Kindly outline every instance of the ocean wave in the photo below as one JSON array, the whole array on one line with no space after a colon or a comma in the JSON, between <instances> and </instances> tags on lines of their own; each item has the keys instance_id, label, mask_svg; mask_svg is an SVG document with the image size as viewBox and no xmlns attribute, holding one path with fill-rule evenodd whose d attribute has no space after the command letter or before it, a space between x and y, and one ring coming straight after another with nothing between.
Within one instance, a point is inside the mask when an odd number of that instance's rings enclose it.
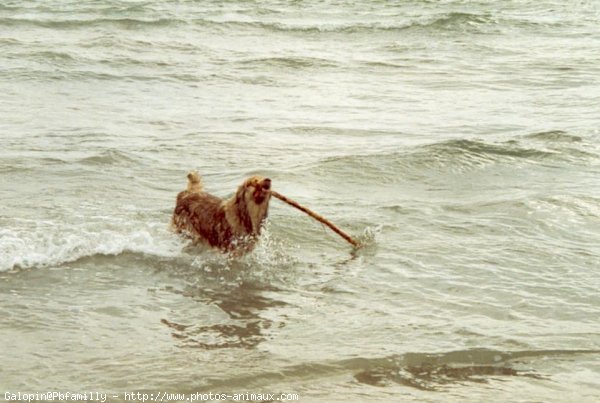
<instances>
[{"instance_id":1,"label":"ocean wave","mask_svg":"<svg viewBox=\"0 0 600 403\"><path fill-rule=\"evenodd\" d=\"M550 131L546 131L529 134L524 136L524 138L544 141L559 142L579 142L583 141L583 138L579 136L573 135L561 130L552 130Z\"/></svg>"},{"instance_id":2,"label":"ocean wave","mask_svg":"<svg viewBox=\"0 0 600 403\"><path fill-rule=\"evenodd\" d=\"M238 64L248 66L266 66L290 68L296 69L316 67L337 67L339 64L332 60L320 58L306 57L294 57L271 57L257 58L239 61Z\"/></svg>"},{"instance_id":3,"label":"ocean wave","mask_svg":"<svg viewBox=\"0 0 600 403\"><path fill-rule=\"evenodd\" d=\"M48 50L46 51L36 52L32 53L32 55L47 59L70 61L76 60L75 59L75 57L74 57L68 53L64 52L52 51Z\"/></svg>"},{"instance_id":4,"label":"ocean wave","mask_svg":"<svg viewBox=\"0 0 600 403\"><path fill-rule=\"evenodd\" d=\"M150 59L143 59L132 57L115 57L107 59L100 58L94 59L85 56L81 53L74 51L70 52L50 50L38 51L33 50L23 51L21 48L18 53L8 53L7 57L32 60L38 62L50 62L54 68L60 65L68 65L74 62L79 62L83 66L92 66L96 65L107 66L112 66L120 68L131 66L141 66L153 68L162 68L171 66L171 64L160 58ZM76 70L74 73L82 73Z\"/></svg>"},{"instance_id":5,"label":"ocean wave","mask_svg":"<svg viewBox=\"0 0 600 403\"><path fill-rule=\"evenodd\" d=\"M261 371L238 377L212 380L199 390L214 390L233 384L239 387L260 384L271 384L279 380L289 382L295 379L306 380L307 376L321 379L348 374L352 375L357 382L374 386L383 387L398 384L422 390L435 391L447 386L462 384L466 382L483 383L499 377L525 377L539 379L543 379L547 376L530 368L539 361L557 360L579 356L588 356L594 359L600 354L600 350L540 350L502 351L490 349L469 349L438 353L409 353L384 357L367 358L361 357L335 361L311 362L285 367L276 372L268 371Z\"/></svg>"},{"instance_id":6,"label":"ocean wave","mask_svg":"<svg viewBox=\"0 0 600 403\"><path fill-rule=\"evenodd\" d=\"M136 162L136 159L132 156L122 151L112 149L108 149L87 157L81 159L77 162L86 165L124 165L128 166Z\"/></svg>"},{"instance_id":7,"label":"ocean wave","mask_svg":"<svg viewBox=\"0 0 600 403\"><path fill-rule=\"evenodd\" d=\"M520 158L545 158L551 156L553 153L537 149L523 147L517 144L501 143L493 143L475 140L463 139L457 139L431 145L424 147L429 151L446 151L451 154L455 152L461 154L473 154L490 155L508 156Z\"/></svg>"},{"instance_id":8,"label":"ocean wave","mask_svg":"<svg viewBox=\"0 0 600 403\"><path fill-rule=\"evenodd\" d=\"M457 161L473 162L474 163L490 161L498 161L504 159L513 159L535 161L541 161L558 157L558 152L544 149L527 147L516 142L494 143L476 140L462 139L456 139L425 146L414 154L419 160L426 161L430 159L436 162Z\"/></svg>"},{"instance_id":9,"label":"ocean wave","mask_svg":"<svg viewBox=\"0 0 600 403\"><path fill-rule=\"evenodd\" d=\"M25 53L17 53L9 54L10 57L22 59L28 59L40 62L49 62L53 64L53 65L70 63L76 61L78 57L63 51L43 50L45 51L31 51L31 50Z\"/></svg>"},{"instance_id":10,"label":"ocean wave","mask_svg":"<svg viewBox=\"0 0 600 403\"><path fill-rule=\"evenodd\" d=\"M197 24L209 24L224 27L228 26L235 27L242 27L260 29L269 31L299 33L344 33L349 34L358 33L381 32L399 32L414 29L442 30L446 31L455 30L461 30L487 24L494 24L497 22L488 15L453 12L439 16L435 16L429 19L422 19L398 23L394 22L387 23L383 22L351 23L333 23L329 24L325 23L317 25L313 24L293 24L277 22L226 20L222 21L218 20L202 19L194 21Z\"/></svg>"},{"instance_id":11,"label":"ocean wave","mask_svg":"<svg viewBox=\"0 0 600 403\"><path fill-rule=\"evenodd\" d=\"M600 198L586 195L578 195L562 195L550 196L529 200L528 203L531 209L540 212L546 212L550 217L555 217L559 224L565 224L565 221L575 221L583 225L590 219L595 219L600 218Z\"/></svg>"},{"instance_id":12,"label":"ocean wave","mask_svg":"<svg viewBox=\"0 0 600 403\"><path fill-rule=\"evenodd\" d=\"M3 161L3 162L0 166L0 173L11 173L16 172L23 173L32 172L34 169L31 167L24 166L21 164L9 164Z\"/></svg>"},{"instance_id":13,"label":"ocean wave","mask_svg":"<svg viewBox=\"0 0 600 403\"><path fill-rule=\"evenodd\" d=\"M435 391L447 385L469 382L481 383L486 382L488 377L526 377L538 379L544 379L545 375L529 368L537 361L579 355L588 355L595 356L600 354L600 350L528 350L511 352L486 349L471 349L440 353L412 353L380 359L353 359L345 362L343 366L353 368L357 367L360 371L353 375L358 382L376 386L387 386L391 384L398 384L428 391ZM526 369L524 363L528 364Z\"/></svg>"},{"instance_id":14,"label":"ocean wave","mask_svg":"<svg viewBox=\"0 0 600 403\"><path fill-rule=\"evenodd\" d=\"M168 219L164 222L136 222L132 220L116 217L102 217L95 214L81 215L82 224L64 223L53 220L38 220L10 218L0 218L0 272L21 269L55 267L85 259L93 259L105 256L117 257L126 254L134 254L154 260L161 258L185 260L185 264L177 270L196 275L198 270L212 271L224 270L228 271L232 265L238 268L249 268L255 278L281 278L286 276L280 270L292 268L298 261L296 257L288 252L296 247L292 241L278 237L272 229L270 223L265 226L261 238L253 252L240 258L233 259L229 256L206 246L190 244L189 240L175 235L168 229Z\"/></svg>"},{"instance_id":15,"label":"ocean wave","mask_svg":"<svg viewBox=\"0 0 600 403\"><path fill-rule=\"evenodd\" d=\"M16 39L12 38L0 38L0 45L8 45L17 47L23 46L23 43L20 41Z\"/></svg>"},{"instance_id":16,"label":"ocean wave","mask_svg":"<svg viewBox=\"0 0 600 403\"><path fill-rule=\"evenodd\" d=\"M196 18L189 22L196 26L211 26L217 28L245 28L258 29L275 32L315 34L328 33L342 33L347 34L407 32L405 31L452 33L476 33L481 34L498 33L502 29L538 30L551 28L558 29L567 24L563 21L537 20L533 18L517 17L486 12L476 13L455 11L408 19L396 18L384 22L380 19L376 21L343 23L294 23L266 21L249 21L245 19L226 19Z\"/></svg>"},{"instance_id":17,"label":"ocean wave","mask_svg":"<svg viewBox=\"0 0 600 403\"><path fill-rule=\"evenodd\" d=\"M13 27L19 27L23 26L28 27L36 27L54 29L76 29L89 27L108 26L114 26L125 29L135 29L142 28L163 27L181 24L186 24L185 20L169 18L148 19L134 18L100 18L78 19L44 19L22 18L6 18L0 18L0 26Z\"/></svg>"},{"instance_id":18,"label":"ocean wave","mask_svg":"<svg viewBox=\"0 0 600 403\"><path fill-rule=\"evenodd\" d=\"M13 27L33 27L70 30L91 27L114 27L129 30L186 26L195 29L204 29L220 31L247 29L286 33L313 34L354 34L404 32L414 30L418 32L468 33L496 33L503 28L520 29L561 28L566 22L495 14L490 12L464 12L452 11L409 19L398 15L391 20L389 16L366 22L324 22L320 23L308 22L294 23L261 19L260 15L269 15L269 13L260 13L256 16L241 15L233 18L220 15L211 16L210 13L202 15L191 15L184 17L177 15L159 14L153 10L150 15L144 7L138 8L120 8L101 10L86 10L88 17L66 18L58 15L53 19L53 10L47 9L37 10L44 13L45 17L37 18L20 16L0 18L0 26ZM135 12L136 17L121 17L126 13Z\"/></svg>"},{"instance_id":19,"label":"ocean wave","mask_svg":"<svg viewBox=\"0 0 600 403\"><path fill-rule=\"evenodd\" d=\"M0 26L16 27L21 26L31 26L55 29L74 29L103 26L114 26L125 29L132 29L162 27L185 25L218 29L243 28L258 29L277 32L302 33L344 33L397 32L413 29L440 31L448 31L474 29L480 26L498 24L490 15L459 12L452 12L447 14L437 15L429 18L403 22L392 22L338 23L306 24L296 24L240 19L231 19L197 18L184 19L172 17L152 18L129 18L115 17L72 19L40 19L16 17L10 18L0 18Z\"/></svg>"},{"instance_id":20,"label":"ocean wave","mask_svg":"<svg viewBox=\"0 0 600 403\"><path fill-rule=\"evenodd\" d=\"M317 170L332 173L348 174L355 171L360 178L368 177L395 180L399 177L425 174L429 171L449 170L453 172L460 172L482 168L494 164L514 165L541 164L578 166L598 162L600 156L591 150L575 147L570 143L577 143L577 137L563 133L549 132L545 134L535 134L532 138L538 140L552 138L553 145L545 141L539 142L524 141L515 139L499 143L465 139L455 139L416 147L401 151L327 157L317 163ZM562 143L570 138L568 146Z\"/></svg>"},{"instance_id":21,"label":"ocean wave","mask_svg":"<svg viewBox=\"0 0 600 403\"><path fill-rule=\"evenodd\" d=\"M7 271L26 268L55 266L76 261L83 258L104 255L116 256L127 252L140 253L148 255L166 257L173 257L179 254L182 246L180 240L168 232L166 223L152 224L147 224L138 229L119 230L106 228L96 230L92 227L99 227L101 223L76 225L63 224L52 221L35 221L21 220L18 226L13 225L0 229L0 271Z\"/></svg>"},{"instance_id":22,"label":"ocean wave","mask_svg":"<svg viewBox=\"0 0 600 403\"><path fill-rule=\"evenodd\" d=\"M170 73L158 75L140 74L126 74L120 69L119 63L125 63L128 61L123 60L119 61L102 62L99 64L110 64L111 70L108 71L80 70L65 68L58 70L56 65L51 66L55 69L16 68L0 70L0 78L9 79L17 79L46 82L47 81L66 81L81 80L104 81L147 82L200 82L206 79L219 80L238 82L245 79L237 76L222 74L199 75ZM147 65L150 67L156 67L157 62L144 62L140 61L137 63Z\"/></svg>"}]
</instances>

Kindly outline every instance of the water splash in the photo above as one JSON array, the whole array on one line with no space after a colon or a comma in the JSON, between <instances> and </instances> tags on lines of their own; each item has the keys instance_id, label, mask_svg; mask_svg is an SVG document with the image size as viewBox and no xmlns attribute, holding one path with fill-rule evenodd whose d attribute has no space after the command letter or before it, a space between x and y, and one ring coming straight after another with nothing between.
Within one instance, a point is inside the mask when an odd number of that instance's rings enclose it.
<instances>
[{"instance_id":1,"label":"water splash","mask_svg":"<svg viewBox=\"0 0 600 403\"><path fill-rule=\"evenodd\" d=\"M268 221L263 228L262 234L253 251L243 256L236 256L232 254L225 254L215 249L200 245L190 246L183 251L194 256L191 266L194 270L202 272L206 275L217 279L221 282L255 282L267 284L284 280L285 273L299 261L289 250L297 248L278 238L273 232Z\"/></svg>"},{"instance_id":2,"label":"water splash","mask_svg":"<svg viewBox=\"0 0 600 403\"><path fill-rule=\"evenodd\" d=\"M361 244L363 248L369 248L373 247L378 243L378 239L381 234L383 229L383 225L381 224L374 227L373 226L369 226L364 229L362 234L358 238L359 243Z\"/></svg>"},{"instance_id":3,"label":"water splash","mask_svg":"<svg viewBox=\"0 0 600 403\"><path fill-rule=\"evenodd\" d=\"M299 260L289 253L290 249L297 249L299 246L292 246L287 242L279 238L273 233L270 222L268 220L264 226L260 240L253 252L246 257L246 260L251 263L265 267L288 267L296 263Z\"/></svg>"}]
</instances>

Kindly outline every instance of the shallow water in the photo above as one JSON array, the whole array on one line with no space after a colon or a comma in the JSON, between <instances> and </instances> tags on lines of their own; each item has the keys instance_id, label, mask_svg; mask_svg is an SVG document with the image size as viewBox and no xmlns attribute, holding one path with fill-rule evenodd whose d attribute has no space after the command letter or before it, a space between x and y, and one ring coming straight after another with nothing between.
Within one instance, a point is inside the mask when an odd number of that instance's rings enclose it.
<instances>
[{"instance_id":1,"label":"shallow water","mask_svg":"<svg viewBox=\"0 0 600 403\"><path fill-rule=\"evenodd\" d=\"M0 392L95 391L123 396L126 391L298 393L301 401L596 401L600 395L600 158L598 106L600 102L600 7L594 2L523 1L489 2L258 2L111 2L17 1L0 4L0 362ZM256 173L271 177L276 190L313 209L369 244L358 252L317 222L273 199L268 225L257 250L239 261L188 246L167 230L176 194L183 188L188 170L199 169L210 192L227 198L246 177Z\"/></svg>"}]
</instances>

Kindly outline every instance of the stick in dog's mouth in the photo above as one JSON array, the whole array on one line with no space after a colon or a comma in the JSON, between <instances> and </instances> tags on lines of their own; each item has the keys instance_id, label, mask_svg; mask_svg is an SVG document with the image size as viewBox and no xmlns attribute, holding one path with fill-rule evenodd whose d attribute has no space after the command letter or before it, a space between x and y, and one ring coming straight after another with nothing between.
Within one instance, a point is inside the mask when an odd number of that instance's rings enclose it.
<instances>
[{"instance_id":1,"label":"stick in dog's mouth","mask_svg":"<svg viewBox=\"0 0 600 403\"><path fill-rule=\"evenodd\" d=\"M348 242L353 245L354 248L360 248L362 245L357 241L345 232L340 229L328 220L316 213L292 200L284 196L273 190L271 190L271 195L284 202L296 208L314 218L318 221L326 225L343 238Z\"/></svg>"}]
</instances>

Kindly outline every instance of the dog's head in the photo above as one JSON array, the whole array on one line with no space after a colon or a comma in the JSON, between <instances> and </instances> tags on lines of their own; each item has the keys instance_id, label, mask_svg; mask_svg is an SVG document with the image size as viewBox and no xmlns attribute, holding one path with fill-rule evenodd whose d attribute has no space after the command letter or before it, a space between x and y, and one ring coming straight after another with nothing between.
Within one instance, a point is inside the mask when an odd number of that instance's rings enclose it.
<instances>
[{"instance_id":1,"label":"dog's head","mask_svg":"<svg viewBox=\"0 0 600 403\"><path fill-rule=\"evenodd\" d=\"M271 187L271 179L258 176L254 176L247 179L242 185L247 196L254 204L259 205L264 204L262 203L268 204L271 195L270 191Z\"/></svg>"},{"instance_id":2,"label":"dog's head","mask_svg":"<svg viewBox=\"0 0 600 403\"><path fill-rule=\"evenodd\" d=\"M235 199L238 210L238 215L241 222L242 222L248 233L259 234L261 225L266 218L268 213L268 206L271 196L271 179L258 176L252 176L246 180L238 189L236 193Z\"/></svg>"}]
</instances>

